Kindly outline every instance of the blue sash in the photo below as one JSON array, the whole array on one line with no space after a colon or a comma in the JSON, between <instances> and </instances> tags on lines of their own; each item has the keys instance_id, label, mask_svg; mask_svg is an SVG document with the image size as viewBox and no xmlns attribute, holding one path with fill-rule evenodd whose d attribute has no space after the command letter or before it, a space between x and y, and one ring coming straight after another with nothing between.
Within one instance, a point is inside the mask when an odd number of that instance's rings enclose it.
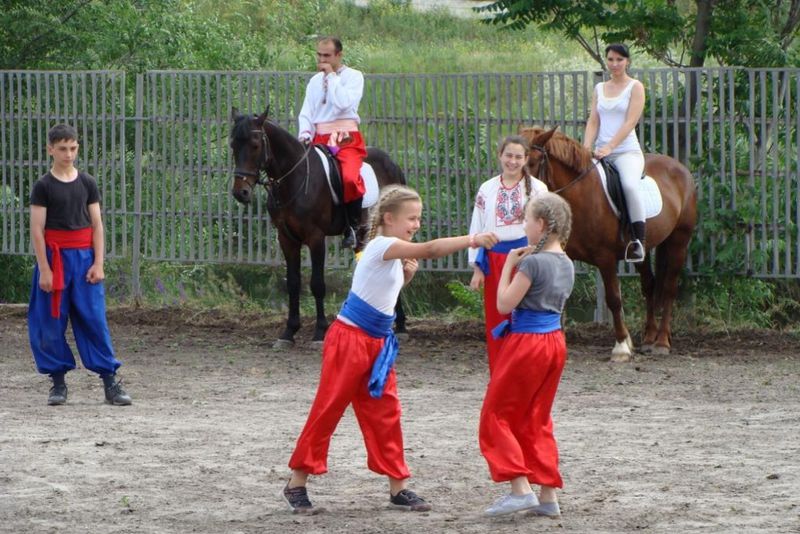
<instances>
[{"instance_id":1,"label":"blue sash","mask_svg":"<svg viewBox=\"0 0 800 534\"><path fill-rule=\"evenodd\" d=\"M374 398L381 398L388 376L397 356L399 350L398 341L392 328L396 316L384 314L350 291L343 305L339 315L349 320L360 328L372 338L384 338L384 344L373 365L368 385L370 395Z\"/></svg>"},{"instance_id":2,"label":"blue sash","mask_svg":"<svg viewBox=\"0 0 800 534\"><path fill-rule=\"evenodd\" d=\"M508 254L513 249L528 246L527 236L518 239L498 242L490 251L500 254ZM478 251L475 263L485 275L489 275L490 266L487 251L486 249L481 247Z\"/></svg>"},{"instance_id":3,"label":"blue sash","mask_svg":"<svg viewBox=\"0 0 800 534\"><path fill-rule=\"evenodd\" d=\"M508 333L549 333L561 329L561 314L556 312L540 310L534 310L518 308L513 310L512 314L511 321L505 320L492 329L492 334L494 339L498 339L503 337Z\"/></svg>"}]
</instances>

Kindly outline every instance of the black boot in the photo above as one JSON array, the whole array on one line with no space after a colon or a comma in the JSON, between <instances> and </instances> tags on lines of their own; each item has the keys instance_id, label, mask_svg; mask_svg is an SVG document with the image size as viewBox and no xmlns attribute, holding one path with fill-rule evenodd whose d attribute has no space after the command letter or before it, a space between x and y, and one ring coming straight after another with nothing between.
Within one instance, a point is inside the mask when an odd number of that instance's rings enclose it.
<instances>
[{"instance_id":1,"label":"black boot","mask_svg":"<svg viewBox=\"0 0 800 534\"><path fill-rule=\"evenodd\" d=\"M625 261L632 263L638 263L643 261L645 257L645 237L646 233L644 221L632 222L632 241L627 244L625 255Z\"/></svg>"},{"instance_id":2,"label":"black boot","mask_svg":"<svg viewBox=\"0 0 800 534\"><path fill-rule=\"evenodd\" d=\"M345 205L345 212L346 222L342 244L343 248L356 248L357 231L361 222L362 202L363 198L358 198L358 199L350 202Z\"/></svg>"},{"instance_id":3,"label":"black boot","mask_svg":"<svg viewBox=\"0 0 800 534\"><path fill-rule=\"evenodd\" d=\"M116 381L116 375L101 375L104 384L105 394L105 401L110 404L120 406L132 404L132 398L121 388L121 381Z\"/></svg>"},{"instance_id":4,"label":"black boot","mask_svg":"<svg viewBox=\"0 0 800 534\"><path fill-rule=\"evenodd\" d=\"M65 382L65 373L50 374L53 384L49 392L48 401L48 405L62 405L66 404L68 391Z\"/></svg>"}]
</instances>

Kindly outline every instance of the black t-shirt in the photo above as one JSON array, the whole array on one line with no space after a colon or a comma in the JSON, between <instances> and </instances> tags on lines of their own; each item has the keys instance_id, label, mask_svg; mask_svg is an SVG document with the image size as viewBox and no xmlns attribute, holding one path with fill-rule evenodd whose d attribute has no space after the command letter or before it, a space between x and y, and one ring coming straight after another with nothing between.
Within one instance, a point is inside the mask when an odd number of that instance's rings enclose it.
<instances>
[{"instance_id":1,"label":"black t-shirt","mask_svg":"<svg viewBox=\"0 0 800 534\"><path fill-rule=\"evenodd\" d=\"M88 209L89 205L100 201L99 191L95 179L88 174L79 171L76 179L70 182L63 182L54 177L51 172L48 172L35 182L32 189L30 199L30 204L47 208L45 228L64 230L76 230L91 227L91 220Z\"/></svg>"}]
</instances>

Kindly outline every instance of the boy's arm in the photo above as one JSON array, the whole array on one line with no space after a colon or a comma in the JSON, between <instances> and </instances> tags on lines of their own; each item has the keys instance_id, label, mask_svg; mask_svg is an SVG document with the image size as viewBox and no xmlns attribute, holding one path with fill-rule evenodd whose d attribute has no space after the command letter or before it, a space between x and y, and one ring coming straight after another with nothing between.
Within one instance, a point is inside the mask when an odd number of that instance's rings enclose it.
<instances>
[{"instance_id":1,"label":"boy's arm","mask_svg":"<svg viewBox=\"0 0 800 534\"><path fill-rule=\"evenodd\" d=\"M95 203L89 204L88 208L91 222L93 235L92 239L94 254L94 262L87 273L87 281L91 283L98 283L104 279L104 233L99 201Z\"/></svg>"},{"instance_id":2,"label":"boy's arm","mask_svg":"<svg viewBox=\"0 0 800 534\"><path fill-rule=\"evenodd\" d=\"M30 209L31 215L31 226L30 230L32 243L36 257L39 270L39 286L44 292L52 292L53 274L47 259L44 233L47 211L47 207L36 205L31 205Z\"/></svg>"}]
</instances>

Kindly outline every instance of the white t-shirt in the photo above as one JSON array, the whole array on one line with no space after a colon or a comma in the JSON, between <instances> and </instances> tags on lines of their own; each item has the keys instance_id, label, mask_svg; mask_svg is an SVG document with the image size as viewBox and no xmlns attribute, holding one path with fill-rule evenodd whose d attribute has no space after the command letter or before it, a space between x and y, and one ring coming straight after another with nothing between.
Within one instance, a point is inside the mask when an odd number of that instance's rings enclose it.
<instances>
[{"instance_id":1,"label":"white t-shirt","mask_svg":"<svg viewBox=\"0 0 800 534\"><path fill-rule=\"evenodd\" d=\"M502 183L500 174L483 183L480 187L476 197L469 232L473 234L484 232L494 232L502 242L519 239L525 237L524 224L524 209L527 199L525 194L526 186L524 178L511 188L506 188ZM531 196L535 196L548 190L546 184L536 178L530 177L531 183ZM474 265L477 254L477 249L469 249L468 258L470 265Z\"/></svg>"},{"instance_id":2,"label":"white t-shirt","mask_svg":"<svg viewBox=\"0 0 800 534\"><path fill-rule=\"evenodd\" d=\"M381 312L387 315L393 315L399 293L403 286L404 278L402 263L401 259L384 260L383 257L387 249L399 239L397 238L378 235L368 243L356 265L353 276L351 290L359 297ZM340 316L339 319L351 324L353 324Z\"/></svg>"}]
</instances>

